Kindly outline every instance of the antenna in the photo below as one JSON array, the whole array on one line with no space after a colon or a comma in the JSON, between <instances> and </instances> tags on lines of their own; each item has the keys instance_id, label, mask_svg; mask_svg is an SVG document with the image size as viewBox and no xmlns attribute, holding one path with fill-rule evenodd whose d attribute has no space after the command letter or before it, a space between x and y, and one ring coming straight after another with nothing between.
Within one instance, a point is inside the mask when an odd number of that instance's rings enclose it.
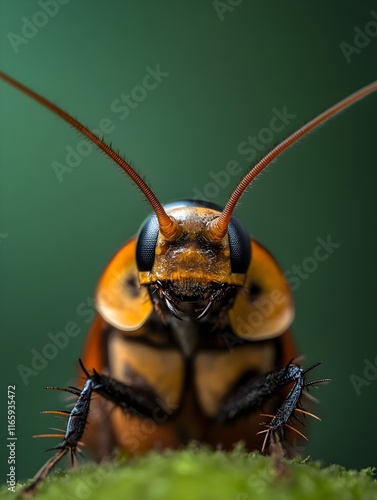
<instances>
[{"instance_id":1,"label":"antenna","mask_svg":"<svg viewBox=\"0 0 377 500\"><path fill-rule=\"evenodd\" d=\"M174 240L178 233L178 225L174 218L168 215L159 201L147 184L134 169L130 166L126 160L119 155L105 142L77 120L47 99L6 74L0 71L0 78L41 104L64 120L85 136L116 163L133 181L148 200L157 216L159 227L162 234L167 240Z\"/></svg>"},{"instance_id":2,"label":"antenna","mask_svg":"<svg viewBox=\"0 0 377 500\"><path fill-rule=\"evenodd\" d=\"M275 147L254 166L243 178L233 192L219 217L211 221L208 230L208 237L213 241L219 241L223 239L227 232L229 223L236 205L248 186L266 167L282 153L300 139L311 131L327 121L334 116L370 94L377 90L377 80L362 88L328 109L300 128Z\"/></svg>"}]
</instances>

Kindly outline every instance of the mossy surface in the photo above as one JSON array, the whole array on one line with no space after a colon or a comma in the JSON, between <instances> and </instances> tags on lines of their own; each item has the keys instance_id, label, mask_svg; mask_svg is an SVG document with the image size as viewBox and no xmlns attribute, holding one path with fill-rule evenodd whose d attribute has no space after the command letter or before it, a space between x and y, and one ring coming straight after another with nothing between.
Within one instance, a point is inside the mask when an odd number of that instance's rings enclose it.
<instances>
[{"instance_id":1,"label":"mossy surface","mask_svg":"<svg viewBox=\"0 0 377 500\"><path fill-rule=\"evenodd\" d=\"M130 460L120 459L115 464L101 466L89 465L66 472L53 473L40 487L36 498L43 500L86 500L122 499L169 500L213 500L230 499L235 500L268 499L284 500L299 499L345 499L377 500L377 483L372 468L360 471L348 470L336 465L322 467L319 463L302 460L285 461L284 473L278 475L271 458L252 453L248 454L239 449L229 453L191 447L182 451L167 452L162 454L152 453L140 458ZM0 492L0 499L15 498L15 493L8 493L3 486ZM17 491L22 488L19 484Z\"/></svg>"}]
</instances>

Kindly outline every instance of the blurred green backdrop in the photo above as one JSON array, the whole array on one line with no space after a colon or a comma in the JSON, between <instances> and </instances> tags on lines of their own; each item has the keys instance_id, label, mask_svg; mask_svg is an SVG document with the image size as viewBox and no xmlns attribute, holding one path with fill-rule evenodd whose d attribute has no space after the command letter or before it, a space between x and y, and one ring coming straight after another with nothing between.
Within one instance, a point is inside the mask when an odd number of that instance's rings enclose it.
<instances>
[{"instance_id":1,"label":"blurred green backdrop","mask_svg":"<svg viewBox=\"0 0 377 500\"><path fill-rule=\"evenodd\" d=\"M223 204L239 178L234 176L220 187L213 179L233 159L246 169L249 154L242 153L242 143L268 125L275 109L295 115L281 132L273 135L271 146L332 104L377 77L377 36L356 41L363 46L345 57L342 42L354 46L355 26L363 32L373 17L374 2L343 1L307 3L298 1L238 2L117 1L65 2L54 15L40 15L42 1L1 1L1 68L61 106L93 129L105 118L112 119L113 131L106 136L145 175L162 202L206 192L211 200ZM65 163L66 147L76 148L81 138L58 118L2 82L0 91L1 101L1 331L0 452L2 464L6 456L6 387L17 385L17 478L30 477L47 457L42 451L52 442L32 440L30 435L46 431L57 422L38 411L65 407L61 395L45 391L44 386L72 384L90 317L79 313L78 306L92 297L98 276L112 255L137 229L151 209L136 189L96 150L59 179L53 169L53 162ZM293 330L307 365L321 359L323 363L314 376L332 377L332 383L317 392L321 402L316 411L324 421L311 423L310 441L302 454L353 467L376 465L377 438L373 428L377 410L377 381L368 380L357 392L349 377L364 377L365 359L376 365L377 345L374 311L376 296L376 151L377 98L374 94L310 136L281 158L243 199L236 213L255 237L272 251L286 272L313 255L319 237L342 244L295 289L297 312ZM48 334L62 331L68 321L76 321L82 332L25 385L19 373L19 365L31 366L32 348L40 352L49 340ZM163 73L155 89L140 90L149 67L155 70L158 65ZM133 92L135 99L127 111L114 101Z\"/></svg>"}]
</instances>

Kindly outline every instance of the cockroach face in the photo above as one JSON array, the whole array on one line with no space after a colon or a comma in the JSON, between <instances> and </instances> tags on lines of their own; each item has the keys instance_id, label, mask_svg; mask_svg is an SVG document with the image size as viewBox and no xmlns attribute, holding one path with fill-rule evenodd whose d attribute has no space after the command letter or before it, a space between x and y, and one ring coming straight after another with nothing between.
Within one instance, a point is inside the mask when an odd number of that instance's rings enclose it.
<instances>
[{"instance_id":1,"label":"cockroach face","mask_svg":"<svg viewBox=\"0 0 377 500\"><path fill-rule=\"evenodd\" d=\"M244 284L245 276L251 257L251 246L250 237L237 219L232 218L226 235L221 241L213 242L208 235L208 224L221 213L221 207L210 203L187 200L169 204L164 207L169 216L174 217L178 224L178 236L172 241L167 240L159 230L156 216L148 217L141 229L137 242L136 255L140 284L149 287L154 305L158 309L165 305L175 317L190 316L200 318L205 317L216 303L230 303L237 289Z\"/></svg>"}]
</instances>

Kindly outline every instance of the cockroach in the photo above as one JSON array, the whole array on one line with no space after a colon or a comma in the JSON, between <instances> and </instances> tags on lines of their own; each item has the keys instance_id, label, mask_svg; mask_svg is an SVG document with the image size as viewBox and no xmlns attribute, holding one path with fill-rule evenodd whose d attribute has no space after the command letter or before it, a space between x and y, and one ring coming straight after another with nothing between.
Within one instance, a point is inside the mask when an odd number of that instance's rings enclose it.
<instances>
[{"instance_id":1,"label":"cockroach","mask_svg":"<svg viewBox=\"0 0 377 500\"><path fill-rule=\"evenodd\" d=\"M275 147L248 171L231 195L224 208L213 203L188 199L162 205L150 188L130 164L99 137L59 107L4 73L0 73L1 79L31 97L67 122L90 140L133 180L151 205L153 213L143 224L137 236L130 239L113 257L100 278L96 292L97 315L90 329L80 364L85 376L84 382L79 379L77 388L50 387L71 392L77 399L71 411L48 411L68 418L64 433L44 436L61 437L61 443L54 447L57 451L40 469L23 493L31 494L59 460L69 452L73 458L84 443L98 462L110 459L116 448L135 455L153 449L179 448L192 440L228 449L242 439L248 449L270 452L285 443L292 443L294 434L304 437L297 427L305 416L317 417L305 409L302 402L308 387L329 379L307 381L307 373L319 364L305 368L297 361L298 355L290 329L295 312L290 288L273 256L259 243L251 238L241 223L233 214L239 200L251 182L277 157L309 132L377 89L377 81L355 92L307 123ZM229 339L234 340L229 350Z\"/></svg>"}]
</instances>

